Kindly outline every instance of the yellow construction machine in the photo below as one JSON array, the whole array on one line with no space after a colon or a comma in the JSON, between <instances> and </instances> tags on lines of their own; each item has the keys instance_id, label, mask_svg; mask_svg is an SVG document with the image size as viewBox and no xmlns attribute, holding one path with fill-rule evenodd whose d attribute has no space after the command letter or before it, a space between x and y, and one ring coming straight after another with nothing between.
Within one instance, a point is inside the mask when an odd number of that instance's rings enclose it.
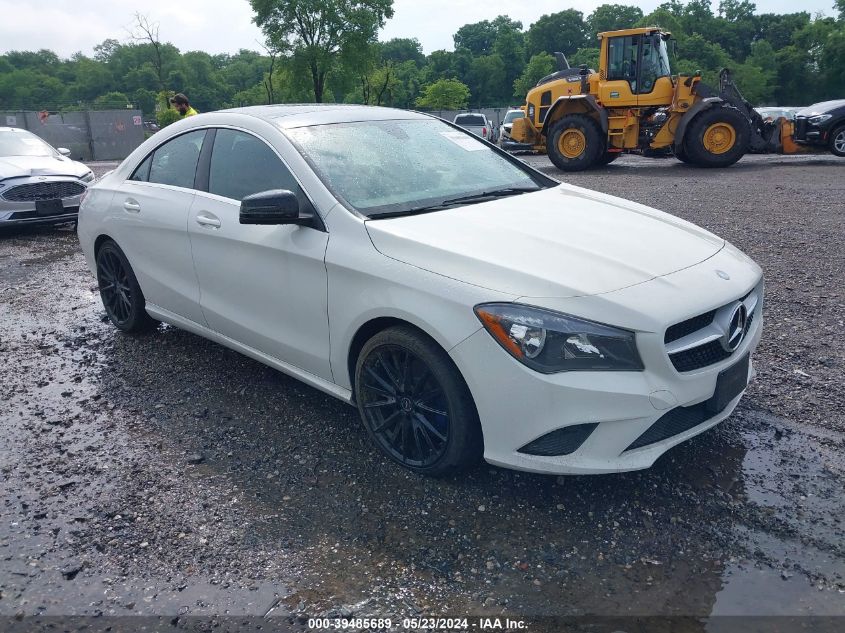
<instances>
[{"instance_id":1,"label":"yellow construction machine","mask_svg":"<svg viewBox=\"0 0 845 633\"><path fill-rule=\"evenodd\" d=\"M598 34L601 42L599 72L584 67L570 68L563 55L557 53L559 70L541 80L528 93L524 107L525 117L514 121L510 138L525 149L547 152L553 164L563 171L577 171L608 164L624 152L638 153L651 156L672 155L687 163L707 167L723 167L733 164L748 152L796 153L809 150L792 142L792 122L782 119L767 123L741 95L726 68L720 73L718 90L702 84L700 74L672 76L667 43L672 35L658 28L638 28Z\"/></svg>"}]
</instances>

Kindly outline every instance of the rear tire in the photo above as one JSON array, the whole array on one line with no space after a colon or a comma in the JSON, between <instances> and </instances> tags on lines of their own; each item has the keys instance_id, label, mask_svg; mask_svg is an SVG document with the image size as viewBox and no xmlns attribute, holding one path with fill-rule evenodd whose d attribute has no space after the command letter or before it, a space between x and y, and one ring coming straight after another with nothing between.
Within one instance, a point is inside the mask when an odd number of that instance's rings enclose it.
<instances>
[{"instance_id":1,"label":"rear tire","mask_svg":"<svg viewBox=\"0 0 845 633\"><path fill-rule=\"evenodd\" d=\"M145 299L127 258L115 242L109 240L102 244L96 254L97 277L101 298L108 317L115 326L123 332L132 333L149 331L155 328L158 323L148 315L145 309Z\"/></svg>"},{"instance_id":2,"label":"rear tire","mask_svg":"<svg viewBox=\"0 0 845 633\"><path fill-rule=\"evenodd\" d=\"M581 114L572 114L564 116L552 125L547 141L547 151L550 159L555 166L564 171L582 171L602 164L601 159L606 152L606 141L596 121L587 115Z\"/></svg>"},{"instance_id":3,"label":"rear tire","mask_svg":"<svg viewBox=\"0 0 845 633\"><path fill-rule=\"evenodd\" d=\"M835 155L841 157L845 157L845 125L841 125L832 132L830 138L830 151Z\"/></svg>"},{"instance_id":4,"label":"rear tire","mask_svg":"<svg viewBox=\"0 0 845 633\"><path fill-rule=\"evenodd\" d=\"M364 345L357 359L355 371L355 393L357 406L365 427L376 446L392 460L417 473L432 476L447 475L466 468L479 460L483 452L482 434L475 406L465 382L452 361L442 348L425 335L408 326L396 326L379 332Z\"/></svg>"},{"instance_id":5,"label":"rear tire","mask_svg":"<svg viewBox=\"0 0 845 633\"><path fill-rule=\"evenodd\" d=\"M695 116L689 125L684 137L684 153L691 164L703 167L725 167L736 163L747 151L750 139L750 125L743 115L736 108L729 106L713 107Z\"/></svg>"}]
</instances>

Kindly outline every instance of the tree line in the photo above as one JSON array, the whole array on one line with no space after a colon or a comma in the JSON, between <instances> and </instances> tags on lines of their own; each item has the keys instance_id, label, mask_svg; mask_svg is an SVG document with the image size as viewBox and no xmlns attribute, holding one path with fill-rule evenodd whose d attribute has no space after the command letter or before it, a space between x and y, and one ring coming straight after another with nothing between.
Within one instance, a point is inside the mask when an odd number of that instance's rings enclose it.
<instances>
[{"instance_id":1,"label":"tree line","mask_svg":"<svg viewBox=\"0 0 845 633\"><path fill-rule=\"evenodd\" d=\"M747 0L721 0L715 12L709 0L668 0L647 16L637 5L603 4L587 15L573 8L542 16L529 25L505 16L464 25L454 34L454 51L436 50L426 56L418 39L398 38L378 42L378 31L393 14L392 0L249 0L266 38L262 50L212 55L202 51L184 51L159 39L158 25L139 14L129 40L108 39L96 46L92 57L78 53L65 60L49 50L13 51L0 56L0 110L43 110L54 111L136 107L149 116L166 107L168 95L183 91L200 111L259 104L301 102L347 102L410 108L449 109L464 107L500 107L522 103L527 90L557 67L552 53L562 51L572 64L598 68L598 32L641 26L657 26L670 31L677 40L671 60L675 74L700 71L708 83L715 86L718 70L729 66L746 98L754 104L804 105L826 99L845 98L845 0L831 0L835 16L813 15L807 12L757 14L755 4Z\"/></svg>"}]
</instances>

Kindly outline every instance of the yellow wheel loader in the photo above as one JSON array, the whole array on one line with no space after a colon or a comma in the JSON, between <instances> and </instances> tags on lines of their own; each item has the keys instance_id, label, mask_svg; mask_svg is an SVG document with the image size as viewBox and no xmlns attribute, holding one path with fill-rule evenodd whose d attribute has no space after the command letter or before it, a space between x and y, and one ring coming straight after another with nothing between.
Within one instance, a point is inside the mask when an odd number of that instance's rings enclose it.
<instances>
[{"instance_id":1,"label":"yellow wheel loader","mask_svg":"<svg viewBox=\"0 0 845 633\"><path fill-rule=\"evenodd\" d=\"M650 156L673 155L684 162L705 167L723 167L733 164L749 151L790 153L809 150L791 141L792 123L783 119L767 123L739 93L727 68L720 73L718 90L702 84L700 74L672 76L666 43L672 35L657 28L637 28L600 33L600 67L597 73L584 67L570 68L563 55L557 54L559 71L541 79L528 93L524 107L525 117L514 121L510 137L524 149L546 152L554 165L563 171L577 171L608 164L625 151Z\"/></svg>"}]
</instances>

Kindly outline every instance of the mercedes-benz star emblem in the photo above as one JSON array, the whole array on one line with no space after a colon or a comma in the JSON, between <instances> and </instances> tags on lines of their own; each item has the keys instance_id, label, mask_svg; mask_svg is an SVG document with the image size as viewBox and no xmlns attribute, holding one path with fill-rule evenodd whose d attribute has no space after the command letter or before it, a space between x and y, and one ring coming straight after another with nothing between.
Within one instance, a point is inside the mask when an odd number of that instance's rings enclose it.
<instances>
[{"instance_id":1,"label":"mercedes-benz star emblem","mask_svg":"<svg viewBox=\"0 0 845 633\"><path fill-rule=\"evenodd\" d=\"M725 332L720 340L724 349L729 352L735 351L739 346L744 338L747 319L747 307L742 303L738 303L732 313Z\"/></svg>"}]
</instances>

